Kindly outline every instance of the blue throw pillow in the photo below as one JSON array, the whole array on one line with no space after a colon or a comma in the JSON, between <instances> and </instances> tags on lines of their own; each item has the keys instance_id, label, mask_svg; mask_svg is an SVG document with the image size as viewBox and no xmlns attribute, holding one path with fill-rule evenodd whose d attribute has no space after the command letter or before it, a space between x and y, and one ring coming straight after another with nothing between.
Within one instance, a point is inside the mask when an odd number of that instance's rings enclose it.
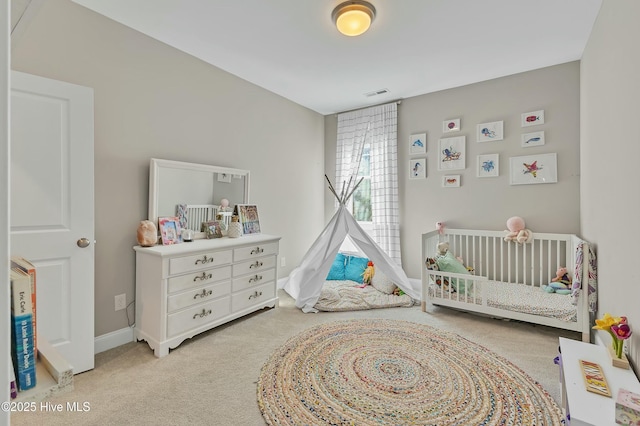
<instances>
[{"instance_id":1,"label":"blue throw pillow","mask_svg":"<svg viewBox=\"0 0 640 426\"><path fill-rule=\"evenodd\" d=\"M347 257L341 253L337 253L326 280L345 280L345 271L346 261Z\"/></svg>"},{"instance_id":2,"label":"blue throw pillow","mask_svg":"<svg viewBox=\"0 0 640 426\"><path fill-rule=\"evenodd\" d=\"M363 274L367 266L369 259L360 257L353 256L349 256L347 260L345 271L345 279L350 280L361 283L363 282Z\"/></svg>"}]
</instances>

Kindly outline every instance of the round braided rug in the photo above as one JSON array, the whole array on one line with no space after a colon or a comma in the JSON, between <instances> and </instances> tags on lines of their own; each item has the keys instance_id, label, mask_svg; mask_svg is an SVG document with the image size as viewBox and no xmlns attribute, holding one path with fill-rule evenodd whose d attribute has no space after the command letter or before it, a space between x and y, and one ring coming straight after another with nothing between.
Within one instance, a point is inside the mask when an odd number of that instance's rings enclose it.
<instances>
[{"instance_id":1,"label":"round braided rug","mask_svg":"<svg viewBox=\"0 0 640 426\"><path fill-rule=\"evenodd\" d=\"M282 347L274 352L261 371L257 389L258 405L268 425L492 425L561 425L562 414L556 403L542 387L518 367L487 349L452 333L442 331L429 326L405 321L371 319L340 321L313 327L288 340Z\"/></svg>"}]
</instances>

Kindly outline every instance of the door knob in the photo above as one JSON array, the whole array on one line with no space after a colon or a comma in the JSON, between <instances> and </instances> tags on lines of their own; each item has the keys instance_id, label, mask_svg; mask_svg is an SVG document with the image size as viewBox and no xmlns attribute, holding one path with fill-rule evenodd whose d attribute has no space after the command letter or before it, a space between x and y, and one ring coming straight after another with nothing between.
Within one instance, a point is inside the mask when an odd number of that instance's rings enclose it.
<instances>
[{"instance_id":1,"label":"door knob","mask_svg":"<svg viewBox=\"0 0 640 426\"><path fill-rule=\"evenodd\" d=\"M78 247L83 248L85 248L89 246L90 242L88 239L83 237L78 240L77 239L77 243Z\"/></svg>"}]
</instances>

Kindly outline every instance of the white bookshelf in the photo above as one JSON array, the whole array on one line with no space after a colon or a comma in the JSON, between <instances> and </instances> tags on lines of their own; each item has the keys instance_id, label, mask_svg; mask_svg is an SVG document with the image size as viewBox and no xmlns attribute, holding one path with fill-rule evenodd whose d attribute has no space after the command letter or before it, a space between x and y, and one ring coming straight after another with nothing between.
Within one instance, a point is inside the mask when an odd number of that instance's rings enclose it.
<instances>
[{"instance_id":1,"label":"white bookshelf","mask_svg":"<svg viewBox=\"0 0 640 426\"><path fill-rule=\"evenodd\" d=\"M640 394L640 383L632 370L613 367L608 349L604 346L587 343L560 337L560 348L562 360L562 367L560 377L562 408L565 415L569 414L570 420L565 424L572 426L616 426L615 417L615 404L618 391L622 388ZM587 391L580 366L579 360L585 360L599 364L611 391L611 398Z\"/></svg>"}]
</instances>

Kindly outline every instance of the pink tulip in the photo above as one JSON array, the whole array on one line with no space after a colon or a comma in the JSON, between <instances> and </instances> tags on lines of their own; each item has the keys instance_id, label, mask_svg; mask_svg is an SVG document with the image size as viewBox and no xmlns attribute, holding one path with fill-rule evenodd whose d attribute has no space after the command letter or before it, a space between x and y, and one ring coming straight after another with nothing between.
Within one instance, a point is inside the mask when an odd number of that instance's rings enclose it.
<instances>
[{"instance_id":1,"label":"pink tulip","mask_svg":"<svg viewBox=\"0 0 640 426\"><path fill-rule=\"evenodd\" d=\"M631 335L632 333L630 328L626 323L622 323L620 324L611 326L611 329L615 336L619 339L623 340L628 339Z\"/></svg>"}]
</instances>

